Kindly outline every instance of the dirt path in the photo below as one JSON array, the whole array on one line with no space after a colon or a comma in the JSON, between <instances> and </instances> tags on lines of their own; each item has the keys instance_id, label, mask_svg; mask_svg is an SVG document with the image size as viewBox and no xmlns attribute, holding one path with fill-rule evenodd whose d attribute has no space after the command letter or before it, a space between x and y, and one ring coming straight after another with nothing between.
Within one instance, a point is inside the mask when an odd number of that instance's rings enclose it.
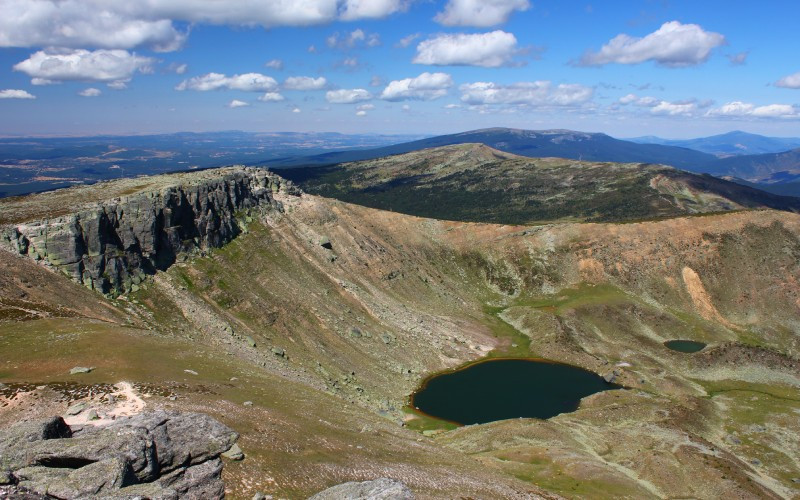
<instances>
[{"instance_id":1,"label":"dirt path","mask_svg":"<svg viewBox=\"0 0 800 500\"><path fill-rule=\"evenodd\" d=\"M103 403L98 400L91 399L86 401L87 405L81 412L76 415L64 417L65 422L69 425L83 425L102 426L107 425L114 421L117 417L123 417L132 416L141 413L146 405L145 401L137 394L133 386L130 382L124 381L114 385L118 390L110 394L114 399L114 403ZM90 419L91 410L94 410L97 418Z\"/></svg>"}]
</instances>

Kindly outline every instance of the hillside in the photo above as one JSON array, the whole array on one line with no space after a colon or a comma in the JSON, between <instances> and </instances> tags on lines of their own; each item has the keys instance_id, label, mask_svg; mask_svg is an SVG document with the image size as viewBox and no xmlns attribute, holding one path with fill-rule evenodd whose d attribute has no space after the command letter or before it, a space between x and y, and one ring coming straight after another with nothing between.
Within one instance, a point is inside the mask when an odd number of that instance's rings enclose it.
<instances>
[{"instance_id":1,"label":"hillside","mask_svg":"<svg viewBox=\"0 0 800 500\"><path fill-rule=\"evenodd\" d=\"M430 149L383 158L334 166L283 170L282 175L298 183L309 192L367 206L425 217L467 221L520 224L570 220L581 221L622 221L757 208L771 208L800 211L800 199L782 197L716 178L694 174L659 165L581 162L555 158L528 158L502 152L481 144L461 144Z\"/></svg>"},{"instance_id":2,"label":"hillside","mask_svg":"<svg viewBox=\"0 0 800 500\"><path fill-rule=\"evenodd\" d=\"M251 499L257 491L278 498L303 498L334 484L386 476L405 482L419 499L481 498L792 498L800 473L800 432L798 420L800 293L800 214L763 210L630 223L568 223L534 227L441 221L378 210L286 189L287 183L262 170L233 168L178 178L171 176L137 179L137 185L112 183L4 201L3 212L17 214L2 225L3 233L44 235L86 211L82 204L74 212L61 204L81 192L89 206L110 214L133 189L123 214L101 234L123 234L132 200L163 199L165 192L201 192L227 205L232 231L216 245L190 241L164 269L147 269L135 288L104 296L60 270L59 254L35 254L7 242L0 253L0 425L60 413L79 401L105 412L115 383L131 382L129 394L147 407L207 412L239 433L244 461L226 461L223 473L228 499ZM428 418L408 406L408 397L428 375L488 357L539 357L572 364L601 375L614 374L627 390L602 392L583 399L578 410L546 420L514 419L463 427ZM156 238L190 233L207 211L159 225L155 221L178 205L166 204L163 212L144 210L131 220L152 224ZM664 348L663 341L678 338L707 342L706 350L689 356ZM517 162L521 159L478 146L469 156L486 162ZM250 179L269 179L269 193L237 195ZM102 256L121 258L119 242L107 241ZM75 366L93 367L90 373L69 374ZM51 222L45 217L53 207L60 212ZM186 195L187 209L198 200ZM135 246L121 249L138 256Z\"/></svg>"},{"instance_id":3,"label":"hillside","mask_svg":"<svg viewBox=\"0 0 800 500\"><path fill-rule=\"evenodd\" d=\"M694 171L700 171L704 165L717 159L712 155L675 146L642 144L616 139L601 133L589 133L566 130L546 130L536 131L502 128L491 128L440 136L368 150L326 153L318 155L263 162L274 169L295 166L326 165L372 159L430 148L467 143L480 143L501 151L529 157L555 157L589 161L635 162L649 162L669 165Z\"/></svg>"}]
</instances>

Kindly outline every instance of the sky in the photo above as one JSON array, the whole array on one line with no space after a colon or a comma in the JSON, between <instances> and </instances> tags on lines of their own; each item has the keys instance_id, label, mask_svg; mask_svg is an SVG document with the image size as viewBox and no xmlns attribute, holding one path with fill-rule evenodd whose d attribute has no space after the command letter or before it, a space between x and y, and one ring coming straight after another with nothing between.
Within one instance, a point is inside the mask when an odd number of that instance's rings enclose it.
<instances>
[{"instance_id":1,"label":"sky","mask_svg":"<svg viewBox=\"0 0 800 500\"><path fill-rule=\"evenodd\" d=\"M655 135L668 138L698 137L739 130L775 136L800 136L800 38L797 27L800 5L796 0L611 1L459 0L0 0L0 136L130 134L229 130L409 134L445 134L493 126L535 129L563 128L628 137Z\"/></svg>"}]
</instances>

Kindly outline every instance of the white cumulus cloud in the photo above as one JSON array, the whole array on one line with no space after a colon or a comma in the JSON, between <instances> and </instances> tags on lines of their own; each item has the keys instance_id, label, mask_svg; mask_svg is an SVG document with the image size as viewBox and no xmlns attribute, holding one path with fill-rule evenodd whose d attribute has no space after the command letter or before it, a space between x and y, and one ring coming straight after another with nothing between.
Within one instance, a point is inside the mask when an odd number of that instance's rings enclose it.
<instances>
[{"instance_id":1,"label":"white cumulus cloud","mask_svg":"<svg viewBox=\"0 0 800 500\"><path fill-rule=\"evenodd\" d=\"M209 74L191 78L180 83L175 88L180 91L186 90L207 91L224 89L257 92L270 92L278 89L278 83L274 78L258 73L237 74L229 77L224 74L216 73L207 73Z\"/></svg>"},{"instance_id":2,"label":"white cumulus cloud","mask_svg":"<svg viewBox=\"0 0 800 500\"><path fill-rule=\"evenodd\" d=\"M263 102L279 102L285 100L284 96L277 92L267 92L257 98Z\"/></svg>"},{"instance_id":3,"label":"white cumulus cloud","mask_svg":"<svg viewBox=\"0 0 800 500\"><path fill-rule=\"evenodd\" d=\"M326 100L331 103L336 104L348 104L361 102L372 99L371 93L364 89L357 88L355 89L345 89L333 90L326 92Z\"/></svg>"},{"instance_id":4,"label":"white cumulus cloud","mask_svg":"<svg viewBox=\"0 0 800 500\"><path fill-rule=\"evenodd\" d=\"M152 65L155 61L151 58L139 56L124 50L102 50L91 51L80 49L50 49L35 52L27 59L13 66L13 70L22 72L32 77L32 83L40 85L68 81L128 82L136 72L148 73L152 71Z\"/></svg>"},{"instance_id":5,"label":"white cumulus cloud","mask_svg":"<svg viewBox=\"0 0 800 500\"><path fill-rule=\"evenodd\" d=\"M786 104L774 104L758 106L753 104L740 101L734 101L723 105L717 108L712 109L707 112L707 116L730 117L778 118L796 118L800 117L800 108Z\"/></svg>"},{"instance_id":6,"label":"white cumulus cloud","mask_svg":"<svg viewBox=\"0 0 800 500\"><path fill-rule=\"evenodd\" d=\"M101 95L102 93L100 89L94 88L86 88L77 94L83 97L96 97Z\"/></svg>"},{"instance_id":7,"label":"white cumulus cloud","mask_svg":"<svg viewBox=\"0 0 800 500\"><path fill-rule=\"evenodd\" d=\"M409 46L417 39L422 36L421 33L414 33L400 39L395 46L401 48L405 48Z\"/></svg>"},{"instance_id":8,"label":"white cumulus cloud","mask_svg":"<svg viewBox=\"0 0 800 500\"><path fill-rule=\"evenodd\" d=\"M372 19L385 17L389 15L406 9L408 5L408 0L347 0L344 4L339 17L343 20Z\"/></svg>"},{"instance_id":9,"label":"white cumulus cloud","mask_svg":"<svg viewBox=\"0 0 800 500\"><path fill-rule=\"evenodd\" d=\"M3 90L0 90L0 99L35 99L36 97L28 92L24 90L14 89L7 89Z\"/></svg>"},{"instance_id":10,"label":"white cumulus cloud","mask_svg":"<svg viewBox=\"0 0 800 500\"><path fill-rule=\"evenodd\" d=\"M412 99L419 100L433 100L447 95L448 91L453 85L453 79L449 74L440 72L434 73L425 72L414 78L408 78L400 80L391 81L381 93L380 98L389 101L399 101Z\"/></svg>"},{"instance_id":11,"label":"white cumulus cloud","mask_svg":"<svg viewBox=\"0 0 800 500\"><path fill-rule=\"evenodd\" d=\"M658 105L663 101L654 97L646 96L640 97L635 94L628 94L620 98L618 102L623 105L632 104L636 106L643 107L648 107L652 108Z\"/></svg>"},{"instance_id":12,"label":"white cumulus cloud","mask_svg":"<svg viewBox=\"0 0 800 500\"><path fill-rule=\"evenodd\" d=\"M627 64L637 64L653 60L658 64L670 67L683 67L695 65L705 62L713 49L725 43L725 37L718 33L706 31L698 24L683 24L677 21L665 22L657 31L640 38L621 33L612 39L597 52L587 51L579 62L583 65L596 66L612 63Z\"/></svg>"},{"instance_id":13,"label":"white cumulus cloud","mask_svg":"<svg viewBox=\"0 0 800 500\"><path fill-rule=\"evenodd\" d=\"M188 69L188 64L184 63L179 63L173 62L168 65L165 69L166 72L182 75L186 73Z\"/></svg>"},{"instance_id":14,"label":"white cumulus cloud","mask_svg":"<svg viewBox=\"0 0 800 500\"><path fill-rule=\"evenodd\" d=\"M322 90L327 84L327 80L323 77L316 78L304 76L299 76L297 77L290 77L285 80L283 86L285 89L292 90L300 90L304 91L315 90Z\"/></svg>"},{"instance_id":15,"label":"white cumulus cloud","mask_svg":"<svg viewBox=\"0 0 800 500\"><path fill-rule=\"evenodd\" d=\"M232 108L246 107L250 105L248 102L240 100L234 99L227 104L227 107Z\"/></svg>"},{"instance_id":16,"label":"white cumulus cloud","mask_svg":"<svg viewBox=\"0 0 800 500\"><path fill-rule=\"evenodd\" d=\"M336 32L326 38L326 44L331 48L347 49L357 47L374 47L381 44L379 33L366 33L360 28L348 33L343 33Z\"/></svg>"},{"instance_id":17,"label":"white cumulus cloud","mask_svg":"<svg viewBox=\"0 0 800 500\"><path fill-rule=\"evenodd\" d=\"M656 114L674 116L692 116L697 110L698 105L694 102L671 102L662 100L655 105L651 107L651 113Z\"/></svg>"},{"instance_id":18,"label":"white cumulus cloud","mask_svg":"<svg viewBox=\"0 0 800 500\"><path fill-rule=\"evenodd\" d=\"M786 76L777 81L775 85L779 87L795 89L800 89L800 72L799 72Z\"/></svg>"},{"instance_id":19,"label":"white cumulus cloud","mask_svg":"<svg viewBox=\"0 0 800 500\"><path fill-rule=\"evenodd\" d=\"M696 99L691 99L679 101L669 101L650 96L640 96L631 93L620 98L617 103L624 106L629 105L643 108L647 108L651 114L657 115L676 116L695 116L700 109L706 108L711 105L711 101L698 102Z\"/></svg>"},{"instance_id":20,"label":"white cumulus cloud","mask_svg":"<svg viewBox=\"0 0 800 500\"><path fill-rule=\"evenodd\" d=\"M506 22L514 11L526 11L530 6L529 0L449 0L445 7L444 11L437 14L433 20L447 26L462 26L485 27L495 26Z\"/></svg>"},{"instance_id":21,"label":"white cumulus cloud","mask_svg":"<svg viewBox=\"0 0 800 500\"><path fill-rule=\"evenodd\" d=\"M358 58L356 57L348 57L350 58L346 58L336 64L339 66L350 68L354 68L358 67L359 63Z\"/></svg>"},{"instance_id":22,"label":"white cumulus cloud","mask_svg":"<svg viewBox=\"0 0 800 500\"><path fill-rule=\"evenodd\" d=\"M417 47L417 53L413 60L413 63L444 66L451 65L465 65L485 67L499 67L511 64L512 58L518 51L516 37L512 34L499 30L491 32L476 34L444 34L422 41Z\"/></svg>"},{"instance_id":23,"label":"white cumulus cloud","mask_svg":"<svg viewBox=\"0 0 800 500\"><path fill-rule=\"evenodd\" d=\"M271 68L277 70L282 70L284 65L283 61L280 59L273 59L264 64L266 67Z\"/></svg>"},{"instance_id":24,"label":"white cumulus cloud","mask_svg":"<svg viewBox=\"0 0 800 500\"><path fill-rule=\"evenodd\" d=\"M577 84L562 84L554 85L549 81L517 82L510 85L502 85L491 82L478 82L466 84L460 87L462 102L472 105L525 105L537 107L563 107L578 106L590 101L594 93L593 88Z\"/></svg>"}]
</instances>

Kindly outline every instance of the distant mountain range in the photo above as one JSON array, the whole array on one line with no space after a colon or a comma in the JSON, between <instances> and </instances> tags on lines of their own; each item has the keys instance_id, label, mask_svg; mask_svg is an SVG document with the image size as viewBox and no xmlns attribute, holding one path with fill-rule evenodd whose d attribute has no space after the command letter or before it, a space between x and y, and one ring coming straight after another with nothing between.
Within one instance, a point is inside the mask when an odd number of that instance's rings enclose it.
<instances>
[{"instance_id":1,"label":"distant mountain range","mask_svg":"<svg viewBox=\"0 0 800 500\"><path fill-rule=\"evenodd\" d=\"M430 148L465 143L480 143L504 152L531 157L554 157L588 161L603 161L623 163L648 163L669 165L696 173L706 173L742 181L743 185L756 186L769 192L783 195L800 196L800 176L800 149L769 154L732 156L721 158L713 154L678 145L641 143L613 138L603 133L589 133L558 129L535 131L505 128L490 128L428 138L376 148L329 152L308 156L290 157L267 161L262 164L277 169L335 164L373 159ZM724 135L685 141L710 150L735 150L737 144L753 149L777 148L781 144L789 146L799 139L765 137L741 132L734 132ZM649 138L636 138L643 141Z\"/></svg>"},{"instance_id":2,"label":"distant mountain range","mask_svg":"<svg viewBox=\"0 0 800 500\"><path fill-rule=\"evenodd\" d=\"M558 129L535 131L505 128L489 128L422 139L410 142L366 150L333 152L303 157L289 158L264 162L274 168L332 164L371 159L429 148L466 143L480 143L505 152L531 157L555 157L589 161L635 162L664 164L698 172L705 166L717 160L713 155L681 147L652 144L642 144L616 139L602 133L589 133Z\"/></svg>"},{"instance_id":3,"label":"distant mountain range","mask_svg":"<svg viewBox=\"0 0 800 500\"><path fill-rule=\"evenodd\" d=\"M768 137L741 131L733 131L724 134L701 138L678 140L665 139L654 136L646 136L627 139L629 141L641 144L657 144L687 148L723 157L734 155L755 155L769 153L777 153L800 147L800 138L790 138Z\"/></svg>"},{"instance_id":4,"label":"distant mountain range","mask_svg":"<svg viewBox=\"0 0 800 500\"><path fill-rule=\"evenodd\" d=\"M389 136L373 134L349 135L334 133L255 133L234 131L201 133L185 133L142 136L107 136L64 138L0 138L0 197L16 195L73 185L117 178L237 164L257 165L280 169L294 167L328 165L379 158L429 148L466 143L480 143L504 152L530 157L553 157L596 162L641 163L663 164L698 173L709 173L778 194L800 196L800 139L766 137L740 132L684 141L671 141L650 137L622 140L604 134L555 129L535 131L505 128L490 128L427 138L417 135L399 135ZM763 154L731 155L730 151L760 151L779 149ZM653 144L654 140L669 144Z\"/></svg>"}]
</instances>

